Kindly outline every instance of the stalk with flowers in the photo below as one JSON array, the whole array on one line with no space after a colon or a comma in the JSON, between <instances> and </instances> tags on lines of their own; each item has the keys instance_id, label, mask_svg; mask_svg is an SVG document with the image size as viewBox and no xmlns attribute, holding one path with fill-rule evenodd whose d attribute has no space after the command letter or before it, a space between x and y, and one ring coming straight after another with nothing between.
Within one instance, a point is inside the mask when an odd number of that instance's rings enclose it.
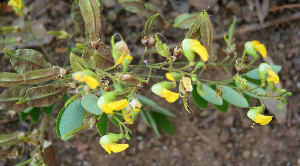
<instances>
[{"instance_id":1,"label":"stalk with flowers","mask_svg":"<svg viewBox=\"0 0 300 166\"><path fill-rule=\"evenodd\" d=\"M226 51L227 57L217 63L217 56L212 53L211 47L213 39L212 34L213 29L208 15L205 11L199 14L190 27L186 37L180 41L175 49L170 50L167 44L160 39L162 34L153 34L151 28L157 19L161 19L159 14L152 15L148 20L141 37L145 50L138 64L133 64L128 45L119 34L112 35L110 48L98 38L102 32L100 3L96 0L80 0L74 2L74 6L79 6L90 38L89 43L76 43L76 49L82 54L79 56L70 52L70 63L72 70L68 71L62 67L53 65L43 59L42 53L29 49L21 49L14 51L4 49L6 56L10 58L12 65L17 73L0 73L0 86L12 87L0 95L1 106L5 109L12 109L20 111L23 119L28 115L32 116L37 107L39 115L39 108L50 108L63 98L65 103L57 117L56 124L56 131L58 136L65 141L71 138L77 133L82 132L86 129L96 126L101 136L100 144L108 154L121 152L128 148L130 144L118 144L118 140L125 139L130 140L131 131L129 125L134 123L139 114L156 133L160 137L157 127L163 120L168 122L167 117L176 117L172 112L157 105L154 101L137 93L147 85L152 77L161 79L151 86L151 91L171 104L182 98L186 112L190 113L187 103L190 94L195 104L199 107L205 109L208 103L212 103L217 109L223 112L227 111L229 103L242 108L249 108L247 116L256 123L266 125L272 120L272 116L263 115L265 107L261 99L267 98L276 100L280 109L282 103L287 105L286 98L292 94L283 89L278 90L276 85L279 81L278 73L281 66L271 66L266 63L261 63L258 68L252 65L258 58L260 53L264 58L268 55L265 46L258 41L250 41L245 44L245 49L243 55L238 55L235 50L235 45L232 41L235 21L229 29L229 36L223 35L227 45ZM225 71L227 66L235 66L237 72L230 80L217 81L207 80L201 75L214 65L223 66ZM156 53L166 59L162 62L149 64L143 64L149 46L155 47ZM246 97L259 98L261 105L256 107L250 107ZM120 133L111 133L107 130L108 120L112 121L114 125L120 129ZM151 74L154 69L161 69L165 71L165 77ZM46 82L48 84L30 88L22 85L31 84L40 84ZM245 63L245 58L247 54L254 57L250 63ZM141 70L148 71L147 75L141 74ZM265 87L270 87L271 92L266 92ZM161 127L170 133L174 132L166 128ZM258 84L250 80L261 80ZM72 95L69 93L72 89L76 91ZM20 5L16 1L10 5ZM119 1L123 6L126 2ZM118 36L120 41L115 42ZM51 84L47 82L55 80ZM190 68L190 72L185 69Z\"/></svg>"}]
</instances>

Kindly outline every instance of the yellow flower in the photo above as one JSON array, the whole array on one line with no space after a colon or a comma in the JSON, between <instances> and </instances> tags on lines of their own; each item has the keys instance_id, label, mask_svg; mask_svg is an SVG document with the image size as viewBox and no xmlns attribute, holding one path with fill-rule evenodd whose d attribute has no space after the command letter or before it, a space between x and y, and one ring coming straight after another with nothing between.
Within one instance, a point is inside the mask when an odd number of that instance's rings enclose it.
<instances>
[{"instance_id":1,"label":"yellow flower","mask_svg":"<svg viewBox=\"0 0 300 166\"><path fill-rule=\"evenodd\" d=\"M97 104L100 109L107 114L113 114L113 111L116 111L124 109L128 104L128 103L127 99L123 99L118 101L107 101L106 96L104 95L102 96L98 99L98 100Z\"/></svg>"},{"instance_id":2,"label":"yellow flower","mask_svg":"<svg viewBox=\"0 0 300 166\"><path fill-rule=\"evenodd\" d=\"M181 81L182 81L183 87L184 85L185 90L191 92L193 90L190 78L186 77L183 77Z\"/></svg>"},{"instance_id":3,"label":"yellow flower","mask_svg":"<svg viewBox=\"0 0 300 166\"><path fill-rule=\"evenodd\" d=\"M118 138L115 140L109 137L111 136L110 134L106 135L100 138L100 141L99 141L101 145L105 150L107 152L110 154L111 154L111 152L117 153L123 151L129 147L129 144L118 144L114 142L116 142L120 139ZM116 135L118 134L113 134Z\"/></svg>"},{"instance_id":4,"label":"yellow flower","mask_svg":"<svg viewBox=\"0 0 300 166\"><path fill-rule=\"evenodd\" d=\"M129 124L133 124L132 117L132 113L129 113L123 116L126 123L127 121L128 123ZM135 108L130 111L135 111L136 116L137 114L137 113L141 110L137 108ZM127 112L124 110L122 110L122 114L125 114Z\"/></svg>"},{"instance_id":5,"label":"yellow flower","mask_svg":"<svg viewBox=\"0 0 300 166\"><path fill-rule=\"evenodd\" d=\"M161 97L165 98L168 102L172 103L176 101L179 97L179 93L176 93L168 90L163 87L161 83L158 83L154 85L151 88L151 89L153 92L154 93L160 96Z\"/></svg>"},{"instance_id":6,"label":"yellow flower","mask_svg":"<svg viewBox=\"0 0 300 166\"><path fill-rule=\"evenodd\" d=\"M195 52L201 57L202 61L207 62L208 60L208 54L206 48L202 45L201 44L198 40L192 39L184 39L182 43L182 49L183 53L187 58L190 62L194 62L195 55L194 52Z\"/></svg>"},{"instance_id":7,"label":"yellow flower","mask_svg":"<svg viewBox=\"0 0 300 166\"><path fill-rule=\"evenodd\" d=\"M265 125L269 123L272 119L273 116L267 116L256 113L256 117L254 121L257 123L260 123L261 125Z\"/></svg>"},{"instance_id":8,"label":"yellow flower","mask_svg":"<svg viewBox=\"0 0 300 166\"><path fill-rule=\"evenodd\" d=\"M268 76L271 76L266 80L269 82L274 82L275 84L279 83L279 78L277 74L271 69L272 70L268 70Z\"/></svg>"},{"instance_id":9,"label":"yellow flower","mask_svg":"<svg viewBox=\"0 0 300 166\"><path fill-rule=\"evenodd\" d=\"M166 73L166 76L168 80L173 81L174 81L174 79L172 75L170 74L172 73Z\"/></svg>"},{"instance_id":10,"label":"yellow flower","mask_svg":"<svg viewBox=\"0 0 300 166\"><path fill-rule=\"evenodd\" d=\"M141 108L142 104L136 99L131 99L133 100L129 103L132 108Z\"/></svg>"},{"instance_id":11,"label":"yellow flower","mask_svg":"<svg viewBox=\"0 0 300 166\"><path fill-rule=\"evenodd\" d=\"M20 11L22 8L22 1L20 0L11 0L8 2L8 6L9 5L13 7L14 6L17 7Z\"/></svg>"},{"instance_id":12,"label":"yellow flower","mask_svg":"<svg viewBox=\"0 0 300 166\"><path fill-rule=\"evenodd\" d=\"M118 65L122 63L124 59L127 59L131 61L133 58L130 54L126 53L121 52L123 53L122 54L119 59L118 59L116 64ZM124 54L125 54L125 55L124 56Z\"/></svg>"},{"instance_id":13,"label":"yellow flower","mask_svg":"<svg viewBox=\"0 0 300 166\"><path fill-rule=\"evenodd\" d=\"M265 108L264 104L263 106L255 107L251 107L247 114L247 116L251 119L256 123L260 123L261 125L265 125L269 123L272 119L273 116L269 116L261 115L261 114Z\"/></svg>"},{"instance_id":14,"label":"yellow flower","mask_svg":"<svg viewBox=\"0 0 300 166\"><path fill-rule=\"evenodd\" d=\"M267 54L267 52L266 48L263 44L256 40L252 40L254 41L249 41L245 43L245 48L247 48L247 50L246 50L248 54L252 55L254 58L258 58L258 56L257 52L258 52L263 56L261 57L266 58Z\"/></svg>"},{"instance_id":15,"label":"yellow flower","mask_svg":"<svg viewBox=\"0 0 300 166\"><path fill-rule=\"evenodd\" d=\"M95 89L98 86L100 86L100 83L93 77L82 72L77 72L72 75L73 79L78 81L81 82L86 82L86 83L91 89Z\"/></svg>"}]
</instances>

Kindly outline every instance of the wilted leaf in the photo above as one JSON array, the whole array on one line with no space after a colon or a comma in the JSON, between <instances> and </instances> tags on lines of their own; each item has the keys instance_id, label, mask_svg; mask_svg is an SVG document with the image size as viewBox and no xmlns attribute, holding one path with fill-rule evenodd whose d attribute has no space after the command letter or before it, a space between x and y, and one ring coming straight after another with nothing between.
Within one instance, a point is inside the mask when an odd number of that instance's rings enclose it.
<instances>
[{"instance_id":1,"label":"wilted leaf","mask_svg":"<svg viewBox=\"0 0 300 166\"><path fill-rule=\"evenodd\" d=\"M17 85L28 84L37 84L49 81L55 79L58 73L56 69L52 69L51 68L47 69L41 69L29 72L25 74L12 73L6 72L0 73L0 86L6 87L19 86Z\"/></svg>"},{"instance_id":2,"label":"wilted leaf","mask_svg":"<svg viewBox=\"0 0 300 166\"><path fill-rule=\"evenodd\" d=\"M64 111L60 119L59 124L59 129L60 135L61 137L65 135L75 129L81 127L83 121L84 111L82 106L80 100L77 99L70 103ZM63 140L67 140L71 138L73 136L69 136L67 137L61 139Z\"/></svg>"},{"instance_id":3,"label":"wilted leaf","mask_svg":"<svg viewBox=\"0 0 300 166\"><path fill-rule=\"evenodd\" d=\"M26 102L29 105L33 107L46 107L50 106L55 102L61 98L63 97L63 96L66 92L68 88L68 86L58 86L50 84L50 85L36 87L28 89L25 97L19 100L18 104Z\"/></svg>"},{"instance_id":4,"label":"wilted leaf","mask_svg":"<svg viewBox=\"0 0 300 166\"><path fill-rule=\"evenodd\" d=\"M97 96L93 94L88 94L90 95L84 95L82 98L81 103L84 109L91 113L96 115L100 115L102 114L102 110L97 106L97 102L99 98L98 96L97 98Z\"/></svg>"},{"instance_id":5,"label":"wilted leaf","mask_svg":"<svg viewBox=\"0 0 300 166\"><path fill-rule=\"evenodd\" d=\"M157 8L152 6L154 5L147 3L146 2L144 6L140 1L136 0L118 0L118 2L122 4L122 5L125 9L126 10L132 13L134 13L138 14L147 18L149 18L153 15L157 13L156 9ZM158 15L154 22L155 22L156 26L162 27L165 28L169 27L169 23L164 20L160 15Z\"/></svg>"},{"instance_id":6,"label":"wilted leaf","mask_svg":"<svg viewBox=\"0 0 300 166\"><path fill-rule=\"evenodd\" d=\"M143 36L145 36L149 37L151 33L150 30L152 26L152 24L154 20L159 14L160 13L158 13L154 15L149 18L146 23L145 26L143 33Z\"/></svg>"},{"instance_id":7,"label":"wilted leaf","mask_svg":"<svg viewBox=\"0 0 300 166\"><path fill-rule=\"evenodd\" d=\"M209 52L211 49L213 38L213 30L211 22L209 18L209 16L205 10L202 18L201 21L200 31L203 45L207 50Z\"/></svg>"},{"instance_id":8,"label":"wilted leaf","mask_svg":"<svg viewBox=\"0 0 300 166\"><path fill-rule=\"evenodd\" d=\"M21 74L24 74L28 72L40 69L44 69L52 67L50 66L52 65L43 59L43 55L39 52L35 50L29 49L19 49L13 52L9 50L5 49L4 50L5 54L10 60L12 65L17 72Z\"/></svg>"},{"instance_id":9,"label":"wilted leaf","mask_svg":"<svg viewBox=\"0 0 300 166\"><path fill-rule=\"evenodd\" d=\"M249 106L249 104L245 97L241 94L232 88L227 86L220 85L220 86L224 92L222 96L223 99L232 104L239 107L244 108L248 108Z\"/></svg>"},{"instance_id":10,"label":"wilted leaf","mask_svg":"<svg viewBox=\"0 0 300 166\"><path fill-rule=\"evenodd\" d=\"M85 25L87 30L93 37L97 35L101 36L102 24L101 13L100 9L100 5L101 5L98 0L79 0L79 4L83 18L85 22Z\"/></svg>"},{"instance_id":11,"label":"wilted leaf","mask_svg":"<svg viewBox=\"0 0 300 166\"><path fill-rule=\"evenodd\" d=\"M27 87L17 86L19 87L14 87L9 89L5 92L0 95L0 103L1 109L5 110L9 110L22 111L29 107L29 106L27 103L17 104L16 103L25 96L27 89Z\"/></svg>"},{"instance_id":12,"label":"wilted leaf","mask_svg":"<svg viewBox=\"0 0 300 166\"><path fill-rule=\"evenodd\" d=\"M80 57L79 57L71 52L70 55L70 62L72 69L76 72L78 71L89 70L89 68L85 61Z\"/></svg>"},{"instance_id":13,"label":"wilted leaf","mask_svg":"<svg viewBox=\"0 0 300 166\"><path fill-rule=\"evenodd\" d=\"M187 34L185 38L186 39L194 39L199 40L201 36L200 31L200 23L203 16L203 12L201 13L200 13L198 17L194 20L193 24L191 25Z\"/></svg>"},{"instance_id":14,"label":"wilted leaf","mask_svg":"<svg viewBox=\"0 0 300 166\"><path fill-rule=\"evenodd\" d=\"M85 26L83 18L81 13L79 4L79 0L74 0L72 4L71 13L71 17L77 28L78 26L80 30L83 31L85 30Z\"/></svg>"},{"instance_id":15,"label":"wilted leaf","mask_svg":"<svg viewBox=\"0 0 300 166\"><path fill-rule=\"evenodd\" d=\"M174 21L173 27L177 27L183 29L189 29L194 22L194 20L198 17L200 13L198 12L194 13L190 13L192 14L186 13L184 13L177 16Z\"/></svg>"},{"instance_id":16,"label":"wilted leaf","mask_svg":"<svg viewBox=\"0 0 300 166\"><path fill-rule=\"evenodd\" d=\"M106 135L107 131L108 117L108 115L104 113L103 113L99 116L101 116L99 120L96 124L97 129L101 136L102 136Z\"/></svg>"}]
</instances>

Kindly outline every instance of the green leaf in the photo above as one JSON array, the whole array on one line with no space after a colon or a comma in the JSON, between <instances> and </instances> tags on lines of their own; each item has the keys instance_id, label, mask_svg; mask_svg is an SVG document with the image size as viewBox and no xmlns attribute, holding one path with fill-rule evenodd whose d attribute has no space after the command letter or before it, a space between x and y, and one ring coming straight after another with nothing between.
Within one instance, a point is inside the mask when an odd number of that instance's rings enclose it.
<instances>
[{"instance_id":1,"label":"green leaf","mask_svg":"<svg viewBox=\"0 0 300 166\"><path fill-rule=\"evenodd\" d=\"M82 98L81 103L84 109L93 114L98 115L102 114L102 110L97 106L97 102L99 98L98 96L97 98L97 96L93 94L88 94L90 95L84 95Z\"/></svg>"},{"instance_id":2,"label":"green leaf","mask_svg":"<svg viewBox=\"0 0 300 166\"><path fill-rule=\"evenodd\" d=\"M35 107L28 113L31 118L33 122L37 123L39 119L40 112L40 108L39 107Z\"/></svg>"},{"instance_id":3,"label":"green leaf","mask_svg":"<svg viewBox=\"0 0 300 166\"><path fill-rule=\"evenodd\" d=\"M97 129L101 136L102 136L106 135L107 131L108 117L108 115L104 113L103 113L99 116L101 116L99 120L96 124Z\"/></svg>"},{"instance_id":4,"label":"green leaf","mask_svg":"<svg viewBox=\"0 0 300 166\"><path fill-rule=\"evenodd\" d=\"M89 68L87 64L84 60L84 59L81 58L71 52L70 57L70 61L72 69L76 72L78 71L89 70Z\"/></svg>"},{"instance_id":5,"label":"green leaf","mask_svg":"<svg viewBox=\"0 0 300 166\"><path fill-rule=\"evenodd\" d=\"M185 38L186 39L198 39L196 40L200 39L201 36L200 31L200 23L203 16L203 12L201 12L198 16L193 22L193 23L190 27L188 32Z\"/></svg>"},{"instance_id":6,"label":"green leaf","mask_svg":"<svg viewBox=\"0 0 300 166\"><path fill-rule=\"evenodd\" d=\"M17 104L23 103L26 102L29 106L36 107L48 107L58 100L61 99L66 92L68 88L68 86L64 86L54 85L50 84L50 85L36 87L28 89L25 97L19 100Z\"/></svg>"},{"instance_id":7,"label":"green leaf","mask_svg":"<svg viewBox=\"0 0 300 166\"><path fill-rule=\"evenodd\" d=\"M69 34L65 31L63 30L59 30L61 31L49 31L46 33L50 34L55 35L60 39L65 39L69 38Z\"/></svg>"},{"instance_id":8,"label":"green leaf","mask_svg":"<svg viewBox=\"0 0 300 166\"><path fill-rule=\"evenodd\" d=\"M151 127L151 125L143 109L142 110L143 106L140 110L140 114L148 127Z\"/></svg>"},{"instance_id":9,"label":"green leaf","mask_svg":"<svg viewBox=\"0 0 300 166\"><path fill-rule=\"evenodd\" d=\"M207 49L208 52L210 52L212 44L213 38L213 31L212 24L210 20L209 16L205 10L203 16L201 20L200 32L203 46Z\"/></svg>"},{"instance_id":10,"label":"green leaf","mask_svg":"<svg viewBox=\"0 0 300 166\"><path fill-rule=\"evenodd\" d=\"M251 92L261 95L263 95L267 92L262 88L258 88L253 91ZM247 81L248 86L252 88L250 89L253 89L259 86L249 81ZM249 96L250 96L254 98L259 98L258 96L249 92L243 91L242 92L248 95ZM268 99L265 97L261 97L261 99Z\"/></svg>"},{"instance_id":11,"label":"green leaf","mask_svg":"<svg viewBox=\"0 0 300 166\"><path fill-rule=\"evenodd\" d=\"M79 0L74 0L72 4L71 13L71 17L76 27L76 30L78 27L81 31L85 31L85 24L81 13L79 4Z\"/></svg>"},{"instance_id":12,"label":"green leaf","mask_svg":"<svg viewBox=\"0 0 300 166\"><path fill-rule=\"evenodd\" d=\"M79 0L79 4L81 11L85 24L87 30L93 37L97 35L101 36L102 25L101 12L100 8L100 4L99 2L97 3L98 0Z\"/></svg>"},{"instance_id":13,"label":"green leaf","mask_svg":"<svg viewBox=\"0 0 300 166\"><path fill-rule=\"evenodd\" d=\"M222 105L223 103L223 102L222 98L218 96L219 97L216 97L217 95L215 91L216 90L214 90L210 87L205 84L204 83L202 88L203 88L204 95L202 96L201 97L205 99L207 101L212 103L216 105Z\"/></svg>"},{"instance_id":14,"label":"green leaf","mask_svg":"<svg viewBox=\"0 0 300 166\"><path fill-rule=\"evenodd\" d=\"M193 89L191 93L191 96L194 102L198 107L203 109L207 108L208 104L208 101L204 100L201 96L201 95L198 94L197 89L197 85L195 85L197 84L193 85Z\"/></svg>"},{"instance_id":15,"label":"green leaf","mask_svg":"<svg viewBox=\"0 0 300 166\"><path fill-rule=\"evenodd\" d=\"M157 126L157 123L150 112L148 111L144 112L146 113L147 117L149 120L151 126L158 138L161 138L161 136Z\"/></svg>"},{"instance_id":16,"label":"green leaf","mask_svg":"<svg viewBox=\"0 0 300 166\"><path fill-rule=\"evenodd\" d=\"M59 113L56 120L56 132L59 138L60 137L61 137L60 133L59 126L61 119L61 118L63 114L66 109L66 107L64 106Z\"/></svg>"},{"instance_id":17,"label":"green leaf","mask_svg":"<svg viewBox=\"0 0 300 166\"><path fill-rule=\"evenodd\" d=\"M28 114L29 113L26 113L22 111L20 113L20 121L23 122L26 118Z\"/></svg>"},{"instance_id":18,"label":"green leaf","mask_svg":"<svg viewBox=\"0 0 300 166\"><path fill-rule=\"evenodd\" d=\"M66 109L63 113L60 119L59 128L60 135L63 136L75 129L81 127L83 121L84 111L80 101L79 99L75 100L68 105ZM63 138L62 139L62 140L66 140L70 139L73 135Z\"/></svg>"},{"instance_id":19,"label":"green leaf","mask_svg":"<svg viewBox=\"0 0 300 166\"><path fill-rule=\"evenodd\" d=\"M27 90L27 87L17 86L19 87L13 87L9 89L5 92L1 94L0 95L0 107L4 110L9 110L22 111L29 107L30 106L26 103L21 104L17 104L17 103L20 99L24 98L25 95Z\"/></svg>"},{"instance_id":20,"label":"green leaf","mask_svg":"<svg viewBox=\"0 0 300 166\"><path fill-rule=\"evenodd\" d=\"M193 23L195 19L199 16L200 13L198 12L194 13L190 13L192 14L186 13L184 13L177 16L174 20L174 22L173 27L177 27L183 29L189 29Z\"/></svg>"},{"instance_id":21,"label":"green leaf","mask_svg":"<svg viewBox=\"0 0 300 166\"><path fill-rule=\"evenodd\" d=\"M20 31L21 30L20 27L16 26L1 26L0 29L0 35L3 35L9 33L15 33Z\"/></svg>"},{"instance_id":22,"label":"green leaf","mask_svg":"<svg viewBox=\"0 0 300 166\"><path fill-rule=\"evenodd\" d=\"M122 112L122 110L118 111L114 111L114 113L118 113L113 115L115 116L110 116L110 118L114 125L117 125L115 126L120 127L118 120L121 121L122 121L122 116L118 114L121 114ZM119 120L114 119L116 118Z\"/></svg>"},{"instance_id":23,"label":"green leaf","mask_svg":"<svg viewBox=\"0 0 300 166\"><path fill-rule=\"evenodd\" d=\"M49 115L50 115L53 110L53 105L52 105L48 107L42 107L43 112Z\"/></svg>"},{"instance_id":24,"label":"green leaf","mask_svg":"<svg viewBox=\"0 0 300 166\"><path fill-rule=\"evenodd\" d=\"M224 92L222 96L223 99L232 104L239 107L244 108L248 108L249 106L248 102L243 95L238 92L232 88L227 86L220 85L220 86Z\"/></svg>"},{"instance_id":25,"label":"green leaf","mask_svg":"<svg viewBox=\"0 0 300 166\"><path fill-rule=\"evenodd\" d=\"M226 111L227 113L228 106L228 102L225 100L223 100L223 104L221 105L214 105L216 109L220 111L225 113Z\"/></svg>"},{"instance_id":26,"label":"green leaf","mask_svg":"<svg viewBox=\"0 0 300 166\"><path fill-rule=\"evenodd\" d=\"M228 42L230 42L226 45L230 44L235 30L236 19L235 17L229 28L228 33Z\"/></svg>"},{"instance_id":27,"label":"green leaf","mask_svg":"<svg viewBox=\"0 0 300 166\"><path fill-rule=\"evenodd\" d=\"M258 68L257 68L255 69L254 69L250 71L247 72L247 77L251 78L252 79L260 79L259 75L258 74ZM278 65L270 65L274 72L277 73L282 69L282 67Z\"/></svg>"},{"instance_id":28,"label":"green leaf","mask_svg":"<svg viewBox=\"0 0 300 166\"><path fill-rule=\"evenodd\" d=\"M162 128L165 131L170 134L174 134L176 133L176 129L175 128L172 124L166 117L165 115L159 113L153 112L151 112L152 115L158 126Z\"/></svg>"},{"instance_id":29,"label":"green leaf","mask_svg":"<svg viewBox=\"0 0 300 166\"><path fill-rule=\"evenodd\" d=\"M63 136L61 137L62 139L66 138L70 136L72 137L76 134L89 127L90 125L88 122L87 124L83 124L85 125L79 127L79 128L74 129Z\"/></svg>"},{"instance_id":30,"label":"green leaf","mask_svg":"<svg viewBox=\"0 0 300 166\"><path fill-rule=\"evenodd\" d=\"M140 102L153 108L155 110L152 110L165 115L172 118L176 118L176 115L175 115L168 110L164 108L157 105L154 101L147 97L141 95L137 95L138 99Z\"/></svg>"},{"instance_id":31,"label":"green leaf","mask_svg":"<svg viewBox=\"0 0 300 166\"><path fill-rule=\"evenodd\" d=\"M36 70L41 69L51 68L51 64L46 61L43 59L43 55L39 52L35 50L29 49L19 49L13 52L9 50L5 49L4 50L5 54L10 60L12 65L17 72L21 74L24 74L28 72Z\"/></svg>"}]
</instances>

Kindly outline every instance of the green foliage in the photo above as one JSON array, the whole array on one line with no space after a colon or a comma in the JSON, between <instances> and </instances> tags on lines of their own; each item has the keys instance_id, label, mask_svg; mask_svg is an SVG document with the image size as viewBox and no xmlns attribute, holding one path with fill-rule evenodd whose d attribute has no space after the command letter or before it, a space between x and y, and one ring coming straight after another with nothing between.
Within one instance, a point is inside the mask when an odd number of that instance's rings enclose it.
<instances>
[{"instance_id":1,"label":"green foliage","mask_svg":"<svg viewBox=\"0 0 300 166\"><path fill-rule=\"evenodd\" d=\"M194 102L198 107L203 109L207 108L208 104L208 101L202 98L201 95L198 94L197 89L197 85L193 85L193 91L191 93L192 98Z\"/></svg>"},{"instance_id":2,"label":"green foliage","mask_svg":"<svg viewBox=\"0 0 300 166\"><path fill-rule=\"evenodd\" d=\"M104 113L103 112L100 116L100 117L97 123L96 124L97 129L100 135L103 136L107 134L108 117L108 115Z\"/></svg>"},{"instance_id":3,"label":"green foliage","mask_svg":"<svg viewBox=\"0 0 300 166\"><path fill-rule=\"evenodd\" d=\"M70 103L67 107L63 112L60 118L59 123L59 135L62 137L73 130L78 128L82 125L84 113L83 107L82 106L80 100L77 99ZM62 140L66 140L70 139L73 135L63 138L62 139Z\"/></svg>"},{"instance_id":4,"label":"green foliage","mask_svg":"<svg viewBox=\"0 0 300 166\"><path fill-rule=\"evenodd\" d=\"M247 72L247 77L253 79L260 79L259 75L258 74L258 68L254 69L250 71ZM275 73L277 74L282 68L281 66L277 65L270 65Z\"/></svg>"},{"instance_id":5,"label":"green foliage","mask_svg":"<svg viewBox=\"0 0 300 166\"><path fill-rule=\"evenodd\" d=\"M158 126L162 128L165 131L170 134L175 134L176 132L175 128L172 124L167 118L165 115L155 112L152 111L151 113Z\"/></svg>"},{"instance_id":6,"label":"green foliage","mask_svg":"<svg viewBox=\"0 0 300 166\"><path fill-rule=\"evenodd\" d=\"M247 101L244 96L232 88L227 86L224 86L220 85L220 86L224 92L222 96L223 99L232 104L239 107L244 108L248 108L249 106L248 102Z\"/></svg>"},{"instance_id":7,"label":"green foliage","mask_svg":"<svg viewBox=\"0 0 300 166\"><path fill-rule=\"evenodd\" d=\"M218 94L210 87L205 84L203 84L203 89L204 93L203 97L201 94L201 97L205 99L207 101L212 103L216 105L222 105L223 103L223 101L221 97L216 95ZM199 95L199 92L198 93Z\"/></svg>"},{"instance_id":8,"label":"green foliage","mask_svg":"<svg viewBox=\"0 0 300 166\"><path fill-rule=\"evenodd\" d=\"M99 98L98 96L97 98L97 96L93 94L88 94L90 95L84 95L82 98L81 103L84 109L93 114L97 115L101 115L102 113L101 109L97 106L97 102Z\"/></svg>"},{"instance_id":9,"label":"green foliage","mask_svg":"<svg viewBox=\"0 0 300 166\"><path fill-rule=\"evenodd\" d=\"M199 16L200 13L198 12L194 13L190 13L192 14L186 13L184 13L177 16L174 21L173 27L177 27L183 29L189 29L193 23L195 19Z\"/></svg>"},{"instance_id":10,"label":"green foliage","mask_svg":"<svg viewBox=\"0 0 300 166\"><path fill-rule=\"evenodd\" d=\"M224 113L227 112L228 108L228 102L225 100L223 100L223 104L221 105L214 105L216 109Z\"/></svg>"}]
</instances>

